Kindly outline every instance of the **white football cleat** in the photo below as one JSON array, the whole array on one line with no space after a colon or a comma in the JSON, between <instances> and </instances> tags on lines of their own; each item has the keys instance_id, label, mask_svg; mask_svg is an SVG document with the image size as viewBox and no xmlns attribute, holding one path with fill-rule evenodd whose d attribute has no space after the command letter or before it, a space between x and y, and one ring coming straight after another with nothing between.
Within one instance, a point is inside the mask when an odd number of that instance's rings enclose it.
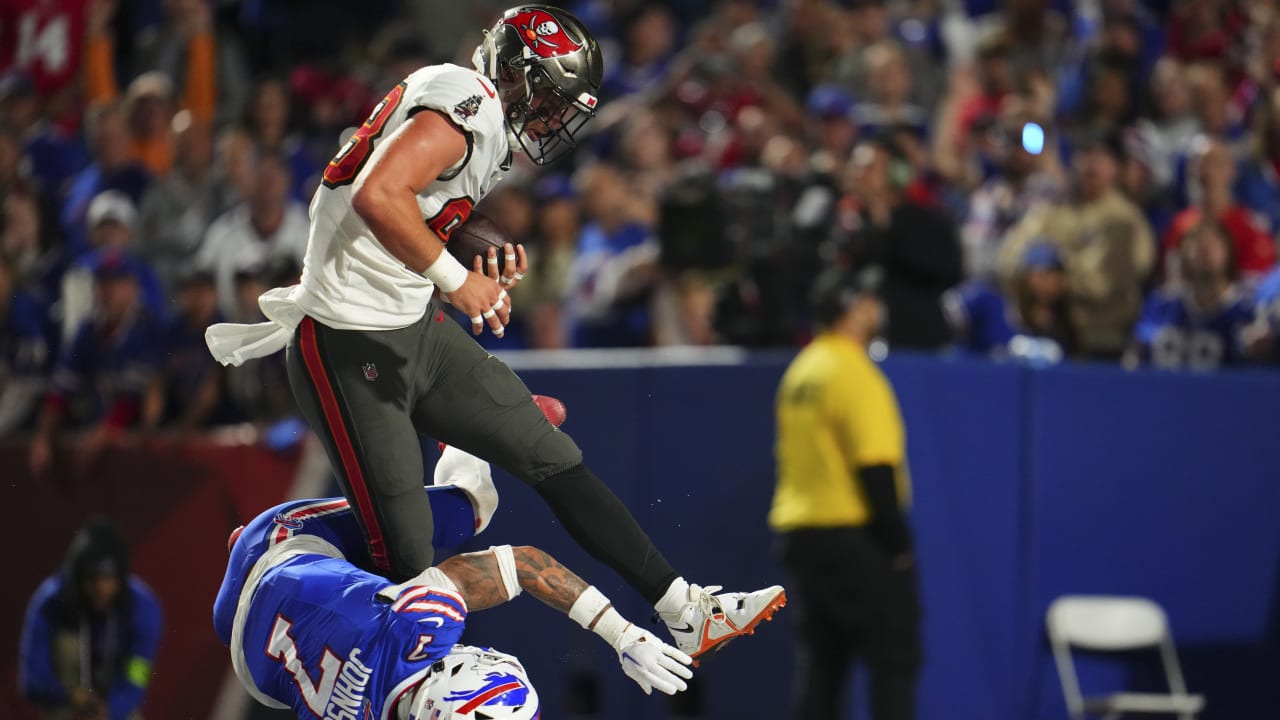
<instances>
[{"instance_id":1,"label":"white football cleat","mask_svg":"<svg viewBox=\"0 0 1280 720\"><path fill-rule=\"evenodd\" d=\"M719 650L731 640L742 635L753 634L758 623L770 620L775 612L786 605L786 595L783 587L777 585L750 593L737 592L717 594L722 588L718 586L702 587L691 583L688 592L689 600L678 613L658 613L659 618L666 624L679 649L695 659L694 666L698 665L697 659L706 653Z\"/></svg>"}]
</instances>

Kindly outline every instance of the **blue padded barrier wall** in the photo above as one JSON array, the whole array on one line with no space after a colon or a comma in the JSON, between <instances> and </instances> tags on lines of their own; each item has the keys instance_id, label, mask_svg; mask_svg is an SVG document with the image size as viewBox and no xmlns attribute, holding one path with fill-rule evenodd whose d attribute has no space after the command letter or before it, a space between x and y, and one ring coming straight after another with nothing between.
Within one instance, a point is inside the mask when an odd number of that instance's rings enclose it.
<instances>
[{"instance_id":1,"label":"blue padded barrier wall","mask_svg":"<svg viewBox=\"0 0 1280 720\"><path fill-rule=\"evenodd\" d=\"M1274 418L1280 405L1280 375L1133 374L1114 369L1062 368L1040 371L982 363L897 355L885 364L906 420L914 499L913 514L925 612L926 663L920 680L920 719L1064 718L1065 710L1043 634L1043 615L1051 598L1066 592L1148 593L1169 609L1191 689L1209 694L1209 718L1266 717L1276 706L1280 624L1280 484L1270 462L1280 438ZM589 465L612 486L679 570L694 581L745 589L785 580L774 560L765 518L773 482L773 394L788 357L758 356L732 365L520 370L531 391L558 396L569 406L565 428L583 449ZM544 696L545 717L647 720L662 718L784 718L792 664L787 611L700 668L693 691L674 700L638 693L603 642L527 597L510 607L472 615L467 639L519 654ZM631 620L648 624L651 611L616 575L578 550L533 491L499 472L502 503L483 544L536 544L551 551L610 596ZM1086 662L1085 682L1149 682L1147 676L1093 670ZM848 718L867 717L851 706Z\"/></svg>"}]
</instances>

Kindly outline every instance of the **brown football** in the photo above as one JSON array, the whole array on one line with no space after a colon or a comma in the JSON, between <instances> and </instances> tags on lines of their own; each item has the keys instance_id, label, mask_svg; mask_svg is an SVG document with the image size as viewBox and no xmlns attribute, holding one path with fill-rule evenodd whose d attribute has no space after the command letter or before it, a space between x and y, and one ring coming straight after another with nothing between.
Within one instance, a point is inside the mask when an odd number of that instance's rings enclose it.
<instances>
[{"instance_id":1,"label":"brown football","mask_svg":"<svg viewBox=\"0 0 1280 720\"><path fill-rule=\"evenodd\" d=\"M504 244L510 242L509 236L495 223L483 213L473 210L467 221L453 231L446 245L446 249L469 270L474 270L474 256L485 257L490 246L496 248L499 271L503 270L505 264L503 248Z\"/></svg>"}]
</instances>

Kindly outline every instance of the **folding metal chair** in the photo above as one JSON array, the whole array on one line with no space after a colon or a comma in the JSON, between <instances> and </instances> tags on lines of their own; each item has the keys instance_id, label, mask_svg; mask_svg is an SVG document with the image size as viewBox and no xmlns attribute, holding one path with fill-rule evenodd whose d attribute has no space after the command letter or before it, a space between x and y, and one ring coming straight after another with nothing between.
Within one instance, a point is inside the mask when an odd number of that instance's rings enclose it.
<instances>
[{"instance_id":1,"label":"folding metal chair","mask_svg":"<svg viewBox=\"0 0 1280 720\"><path fill-rule=\"evenodd\" d=\"M1179 720L1192 720L1204 707L1205 697L1187 693L1165 612L1158 604L1146 598L1107 596L1063 596L1054 601L1047 612L1046 624L1067 706L1073 720L1083 720L1091 715L1102 715L1105 720L1114 720L1127 713L1178 715ZM1123 692L1085 698L1081 693L1072 656L1072 647L1101 652L1118 652L1158 647L1170 693L1166 694Z\"/></svg>"}]
</instances>

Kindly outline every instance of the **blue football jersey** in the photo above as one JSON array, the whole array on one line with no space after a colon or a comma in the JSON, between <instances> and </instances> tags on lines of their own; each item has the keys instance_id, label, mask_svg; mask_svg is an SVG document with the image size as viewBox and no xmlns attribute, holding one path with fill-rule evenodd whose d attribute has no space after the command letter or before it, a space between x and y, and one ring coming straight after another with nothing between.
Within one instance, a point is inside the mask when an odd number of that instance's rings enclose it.
<instances>
[{"instance_id":1,"label":"blue football jersey","mask_svg":"<svg viewBox=\"0 0 1280 720\"><path fill-rule=\"evenodd\" d=\"M367 543L356 517L345 498L339 497L286 502L262 512L247 524L231 548L226 572L214 604L214 624L216 633L224 645L230 645L234 614L245 581L254 566L269 549L292 537L303 535L318 537L331 545L351 564L367 570L373 569ZM433 545L438 549L455 547L474 536L476 524L473 506L465 493L452 484L425 487L431 505L434 524Z\"/></svg>"},{"instance_id":2,"label":"blue football jersey","mask_svg":"<svg viewBox=\"0 0 1280 720\"><path fill-rule=\"evenodd\" d=\"M290 554L290 547L321 544L313 538L296 537L279 544L264 558L266 567L251 592L251 598L241 604L231 647L236 674L255 698L272 707L289 707L301 718L322 718L326 720L386 720L396 716L398 703L413 701L413 691L438 659L446 657L461 636L467 612L464 602L435 568L402 585L393 585L384 578L359 569L343 559L322 554Z\"/></svg>"},{"instance_id":3,"label":"blue football jersey","mask_svg":"<svg viewBox=\"0 0 1280 720\"><path fill-rule=\"evenodd\" d=\"M1210 312L1198 311L1184 294L1157 292L1151 296L1135 329L1135 334L1143 363L1162 368L1212 369L1245 361L1242 331L1253 320L1254 312L1250 299L1240 292Z\"/></svg>"}]
</instances>

